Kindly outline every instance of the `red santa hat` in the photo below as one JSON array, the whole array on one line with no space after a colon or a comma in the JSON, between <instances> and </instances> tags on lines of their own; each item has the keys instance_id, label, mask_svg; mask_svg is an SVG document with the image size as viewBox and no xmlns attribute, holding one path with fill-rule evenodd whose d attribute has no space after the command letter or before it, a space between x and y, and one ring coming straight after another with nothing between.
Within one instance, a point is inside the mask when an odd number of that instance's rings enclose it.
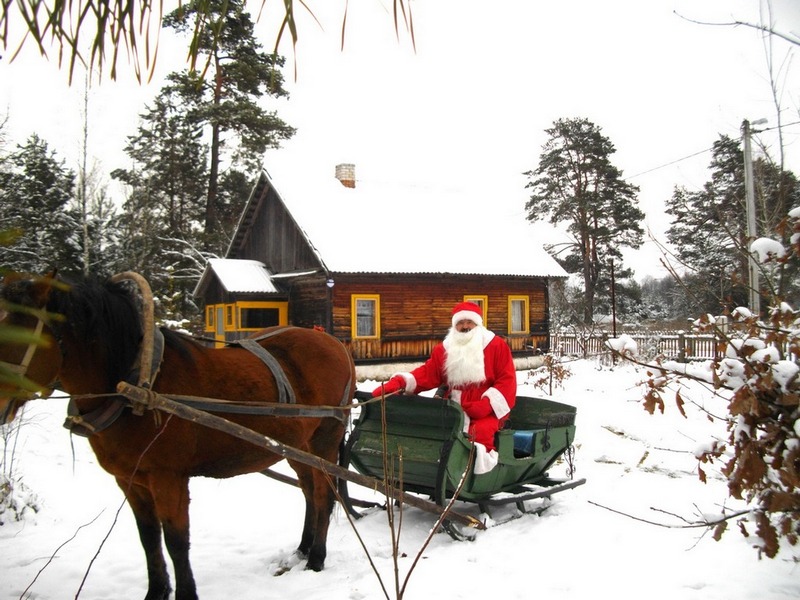
<instances>
[{"instance_id":1,"label":"red santa hat","mask_svg":"<svg viewBox=\"0 0 800 600\"><path fill-rule=\"evenodd\" d=\"M452 326L455 326L460 320L470 320L479 325L483 325L482 311L479 305L469 302L463 302L456 304L452 311Z\"/></svg>"}]
</instances>

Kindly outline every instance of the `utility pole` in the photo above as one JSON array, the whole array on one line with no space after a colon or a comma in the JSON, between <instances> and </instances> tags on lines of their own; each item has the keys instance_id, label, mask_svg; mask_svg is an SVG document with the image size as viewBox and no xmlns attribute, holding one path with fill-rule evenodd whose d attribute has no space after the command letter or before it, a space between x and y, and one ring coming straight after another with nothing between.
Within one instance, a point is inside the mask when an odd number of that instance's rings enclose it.
<instances>
[{"instance_id":1,"label":"utility pole","mask_svg":"<svg viewBox=\"0 0 800 600\"><path fill-rule=\"evenodd\" d=\"M749 278L749 302L751 310L757 317L760 313L760 296L759 291L760 287L758 266L755 258L750 249L750 245L757 237L754 177L753 172L751 142L751 123L746 118L742 124L745 194L747 222L747 229L746 233L747 239L748 264ZM759 119L752 124L758 124L765 123L767 119Z\"/></svg>"}]
</instances>

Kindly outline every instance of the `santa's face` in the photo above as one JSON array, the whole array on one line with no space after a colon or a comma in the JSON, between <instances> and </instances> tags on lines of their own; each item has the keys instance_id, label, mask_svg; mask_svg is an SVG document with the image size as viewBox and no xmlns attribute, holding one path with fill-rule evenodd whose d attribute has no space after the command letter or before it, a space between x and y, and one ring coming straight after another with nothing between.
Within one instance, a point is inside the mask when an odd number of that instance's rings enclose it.
<instances>
[{"instance_id":1,"label":"santa's face","mask_svg":"<svg viewBox=\"0 0 800 600\"><path fill-rule=\"evenodd\" d=\"M476 327L476 323L468 319L464 319L457 322L454 327L460 333L472 331Z\"/></svg>"}]
</instances>

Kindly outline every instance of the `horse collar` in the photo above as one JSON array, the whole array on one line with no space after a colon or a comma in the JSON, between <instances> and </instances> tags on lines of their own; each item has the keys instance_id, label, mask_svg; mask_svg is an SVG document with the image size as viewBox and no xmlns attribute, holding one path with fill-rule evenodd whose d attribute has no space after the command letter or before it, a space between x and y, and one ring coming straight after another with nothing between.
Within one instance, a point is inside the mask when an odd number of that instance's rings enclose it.
<instances>
[{"instance_id":1,"label":"horse collar","mask_svg":"<svg viewBox=\"0 0 800 600\"><path fill-rule=\"evenodd\" d=\"M164 347L164 336L158 327L154 327L152 338L152 353L147 353L140 351L139 358L125 380L128 383L141 387L151 388L158 374L163 359ZM149 369L143 369L140 359L148 354L151 354ZM147 343L149 335L145 337L142 343ZM149 374L143 380L142 377L143 372Z\"/></svg>"},{"instance_id":2,"label":"horse collar","mask_svg":"<svg viewBox=\"0 0 800 600\"><path fill-rule=\"evenodd\" d=\"M120 397L111 397L99 407L85 414L81 414L76 402L70 398L68 406L68 415L63 426L73 433L86 437L104 430L111 426L122 414L130 404L128 400ZM164 336L158 328L154 328L152 360L149 371L150 375L148 381L140 381L141 371L141 365L136 363L124 381L133 385L150 389L158 373L163 359L164 345ZM134 414L142 414L143 408L137 412L138 404L134 409Z\"/></svg>"}]
</instances>

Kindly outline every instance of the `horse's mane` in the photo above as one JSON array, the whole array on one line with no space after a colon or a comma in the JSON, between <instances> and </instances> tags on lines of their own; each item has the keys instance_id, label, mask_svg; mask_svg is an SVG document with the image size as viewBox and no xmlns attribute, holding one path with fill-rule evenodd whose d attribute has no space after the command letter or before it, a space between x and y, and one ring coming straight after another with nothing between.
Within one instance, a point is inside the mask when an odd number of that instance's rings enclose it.
<instances>
[{"instance_id":1,"label":"horse's mane","mask_svg":"<svg viewBox=\"0 0 800 600\"><path fill-rule=\"evenodd\" d=\"M134 364L142 337L139 303L129 282L100 281L92 278L70 279L59 277L68 287L67 291L53 288L46 307L49 312L64 315L64 321L55 320L52 325L56 335L71 334L78 343L95 344L97 349L105 353L108 366L108 380L112 386L127 376Z\"/></svg>"},{"instance_id":2,"label":"horse's mane","mask_svg":"<svg viewBox=\"0 0 800 600\"><path fill-rule=\"evenodd\" d=\"M192 351L201 345L197 341L187 334L163 327L160 329L164 337L166 346L175 349L187 361L192 362L194 358Z\"/></svg>"}]
</instances>

